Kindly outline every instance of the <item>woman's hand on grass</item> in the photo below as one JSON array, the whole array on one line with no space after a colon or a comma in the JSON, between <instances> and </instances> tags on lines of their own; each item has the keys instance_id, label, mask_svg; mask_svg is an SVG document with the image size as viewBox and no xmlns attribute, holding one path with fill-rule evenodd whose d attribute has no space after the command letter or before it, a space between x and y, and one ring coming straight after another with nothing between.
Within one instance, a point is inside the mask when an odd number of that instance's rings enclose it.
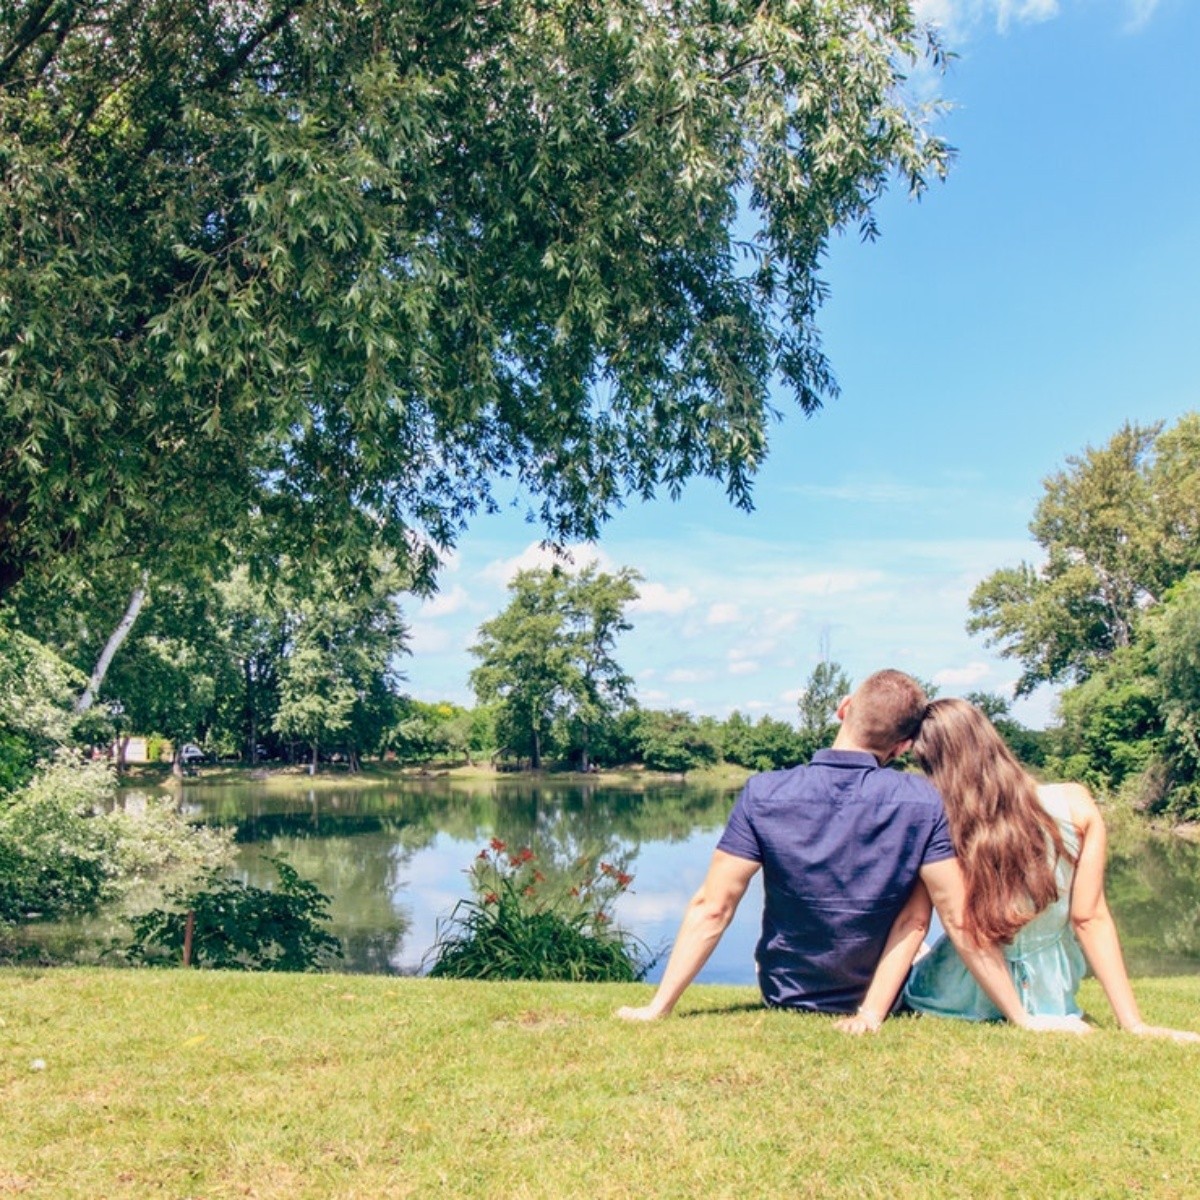
<instances>
[{"instance_id":1,"label":"woman's hand on grass","mask_svg":"<svg viewBox=\"0 0 1200 1200\"><path fill-rule=\"evenodd\" d=\"M1161 1038L1170 1040L1183 1044L1200 1044L1200 1034L1193 1032L1164 1027L1145 1024L1128 1027L1127 1031L1135 1036Z\"/></svg>"},{"instance_id":2,"label":"woman's hand on grass","mask_svg":"<svg viewBox=\"0 0 1200 1200\"><path fill-rule=\"evenodd\" d=\"M1094 1032L1093 1027L1085 1022L1082 1017L1075 1015L1028 1015L1021 1028L1037 1032L1059 1032L1077 1035L1087 1035Z\"/></svg>"}]
</instances>

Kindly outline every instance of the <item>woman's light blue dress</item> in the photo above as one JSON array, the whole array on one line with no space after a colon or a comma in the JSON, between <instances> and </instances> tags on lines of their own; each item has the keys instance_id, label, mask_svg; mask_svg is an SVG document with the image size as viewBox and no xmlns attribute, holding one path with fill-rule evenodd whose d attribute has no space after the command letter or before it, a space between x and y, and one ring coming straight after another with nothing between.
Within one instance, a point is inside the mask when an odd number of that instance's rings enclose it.
<instances>
[{"instance_id":1,"label":"woman's light blue dress","mask_svg":"<svg viewBox=\"0 0 1200 1200\"><path fill-rule=\"evenodd\" d=\"M1055 866L1059 892L1058 899L1015 934L1012 943L1002 948L1024 1009L1031 1015L1082 1015L1074 999L1086 968L1084 957L1072 930L1069 918L1070 893L1074 872L1073 863L1062 857ZM906 1006L918 1012L977 1021L1003 1020L1002 1014L983 993L947 937L943 936L926 956L915 964L902 995ZM1079 841L1066 800L1051 793L1053 800L1042 794L1042 804L1058 825L1067 851L1073 858L1078 855Z\"/></svg>"}]
</instances>

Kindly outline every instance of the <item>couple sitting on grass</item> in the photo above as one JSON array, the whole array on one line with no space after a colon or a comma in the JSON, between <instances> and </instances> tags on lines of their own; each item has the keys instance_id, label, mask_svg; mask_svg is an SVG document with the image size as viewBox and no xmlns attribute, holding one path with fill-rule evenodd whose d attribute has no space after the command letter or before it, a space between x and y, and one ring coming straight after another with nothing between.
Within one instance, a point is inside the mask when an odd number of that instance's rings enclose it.
<instances>
[{"instance_id":1,"label":"couple sitting on grass","mask_svg":"<svg viewBox=\"0 0 1200 1200\"><path fill-rule=\"evenodd\" d=\"M764 870L764 921L756 952L760 987L767 1005L843 1015L837 1027L851 1034L877 1032L888 1014L901 1009L971 1020L1006 1020L1029 1029L1091 1032L1075 999L1086 961L1104 990L1121 1028L1132 1034L1200 1043L1200 1035L1147 1025L1138 1011L1103 888L1107 833L1099 810L1086 788L1072 784L1039 785L1023 770L982 711L959 699L928 700L914 679L887 669L871 676L837 708L841 725L832 749L817 752L810 764L751 777L734 807L702 887L688 907L661 983L649 1005L618 1010L625 1020L649 1020L668 1015L715 948L756 871ZM949 935L918 959L933 907ZM883 768L909 749L928 777Z\"/></svg>"}]
</instances>

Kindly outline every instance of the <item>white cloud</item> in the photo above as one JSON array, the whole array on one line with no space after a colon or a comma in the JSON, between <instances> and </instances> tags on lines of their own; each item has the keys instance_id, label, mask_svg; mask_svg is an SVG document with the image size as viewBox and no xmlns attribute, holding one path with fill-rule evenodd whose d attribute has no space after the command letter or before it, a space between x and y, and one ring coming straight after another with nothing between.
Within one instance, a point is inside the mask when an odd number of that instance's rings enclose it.
<instances>
[{"instance_id":1,"label":"white cloud","mask_svg":"<svg viewBox=\"0 0 1200 1200\"><path fill-rule=\"evenodd\" d=\"M735 660L730 662L728 670L731 675L739 676L753 674L759 672L761 668L759 663L752 660Z\"/></svg>"},{"instance_id":2,"label":"white cloud","mask_svg":"<svg viewBox=\"0 0 1200 1200\"><path fill-rule=\"evenodd\" d=\"M717 625L737 623L741 620L740 610L736 604L728 602L714 603L709 609L706 619L707 625Z\"/></svg>"},{"instance_id":3,"label":"white cloud","mask_svg":"<svg viewBox=\"0 0 1200 1200\"><path fill-rule=\"evenodd\" d=\"M413 656L434 654L446 651L454 647L455 640L448 631L423 621L415 621L410 628L409 647Z\"/></svg>"},{"instance_id":4,"label":"white cloud","mask_svg":"<svg viewBox=\"0 0 1200 1200\"><path fill-rule=\"evenodd\" d=\"M797 494L817 500L829 500L871 504L886 506L912 506L943 502L948 495L961 496L961 489L941 489L922 485L872 479L849 479L842 483L833 485L799 484L787 489Z\"/></svg>"},{"instance_id":5,"label":"white cloud","mask_svg":"<svg viewBox=\"0 0 1200 1200\"><path fill-rule=\"evenodd\" d=\"M711 678L711 671L688 668L680 668L668 672L666 678L669 683L694 683L703 682Z\"/></svg>"},{"instance_id":6,"label":"white cloud","mask_svg":"<svg viewBox=\"0 0 1200 1200\"><path fill-rule=\"evenodd\" d=\"M643 614L660 613L671 615L678 615L695 606L697 602L695 594L686 586L672 589L663 584L650 582L639 587L639 597L629 607L630 612Z\"/></svg>"},{"instance_id":7,"label":"white cloud","mask_svg":"<svg viewBox=\"0 0 1200 1200\"><path fill-rule=\"evenodd\" d=\"M621 895L616 910L619 920L632 925L647 925L673 917L686 909L691 898L690 894L685 892L639 892L636 888Z\"/></svg>"},{"instance_id":8,"label":"white cloud","mask_svg":"<svg viewBox=\"0 0 1200 1200\"><path fill-rule=\"evenodd\" d=\"M569 573L575 573L592 564L608 569L608 557L593 544L587 543L557 548L544 543L537 542L529 544L518 556L491 562L480 571L480 578L505 587L519 571L542 569L548 570L556 566Z\"/></svg>"},{"instance_id":9,"label":"white cloud","mask_svg":"<svg viewBox=\"0 0 1200 1200\"><path fill-rule=\"evenodd\" d=\"M967 40L976 29L991 23L1001 34L1015 25L1043 23L1062 15L1061 0L915 0L913 11L918 22L936 25L946 34L951 44ZM1146 25L1159 7L1161 0L1122 0L1127 16L1125 30L1135 33Z\"/></svg>"},{"instance_id":10,"label":"white cloud","mask_svg":"<svg viewBox=\"0 0 1200 1200\"><path fill-rule=\"evenodd\" d=\"M420 617L424 619L431 619L451 615L461 610L470 598L467 592L461 585L456 585L448 592L440 592L422 603L420 610Z\"/></svg>"},{"instance_id":11,"label":"white cloud","mask_svg":"<svg viewBox=\"0 0 1200 1200\"><path fill-rule=\"evenodd\" d=\"M1028 23L1039 23L1057 16L1061 10L1057 0L994 0L997 16L997 26L1003 31L1013 22Z\"/></svg>"},{"instance_id":12,"label":"white cloud","mask_svg":"<svg viewBox=\"0 0 1200 1200\"><path fill-rule=\"evenodd\" d=\"M1125 27L1128 32L1135 32L1143 28L1149 21L1159 6L1160 0L1128 0L1127 6L1129 10L1129 16Z\"/></svg>"},{"instance_id":13,"label":"white cloud","mask_svg":"<svg viewBox=\"0 0 1200 1200\"><path fill-rule=\"evenodd\" d=\"M798 609L790 609L786 611L767 614L760 627L765 635L772 637L782 635L792 631L801 620L802 614Z\"/></svg>"},{"instance_id":14,"label":"white cloud","mask_svg":"<svg viewBox=\"0 0 1200 1200\"><path fill-rule=\"evenodd\" d=\"M916 0L913 7L914 16L920 22L938 25L952 41L964 41L976 27L992 21L999 31L1004 32L1014 23L1039 23L1057 16L1061 10L1058 0Z\"/></svg>"},{"instance_id":15,"label":"white cloud","mask_svg":"<svg viewBox=\"0 0 1200 1200\"><path fill-rule=\"evenodd\" d=\"M881 571L875 570L835 569L803 574L786 580L786 586L792 594L798 593L813 596L826 596L837 593L846 593L870 587L882 581L885 577Z\"/></svg>"},{"instance_id":16,"label":"white cloud","mask_svg":"<svg viewBox=\"0 0 1200 1200\"><path fill-rule=\"evenodd\" d=\"M991 669L988 664L981 662L973 662L964 667L942 669L934 674L932 682L940 687L969 687L987 677Z\"/></svg>"}]
</instances>

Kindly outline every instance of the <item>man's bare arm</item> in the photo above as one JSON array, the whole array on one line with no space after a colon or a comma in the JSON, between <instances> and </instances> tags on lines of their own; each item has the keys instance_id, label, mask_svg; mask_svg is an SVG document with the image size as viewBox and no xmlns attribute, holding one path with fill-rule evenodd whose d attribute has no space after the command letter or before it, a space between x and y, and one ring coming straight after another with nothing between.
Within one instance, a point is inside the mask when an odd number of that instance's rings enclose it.
<instances>
[{"instance_id":1,"label":"man's bare arm","mask_svg":"<svg viewBox=\"0 0 1200 1200\"><path fill-rule=\"evenodd\" d=\"M750 881L759 869L759 863L716 850L704 883L690 902L684 917L662 980L651 1002L645 1006L620 1008L616 1015L627 1020L653 1020L669 1014L680 997L707 961L733 917Z\"/></svg>"}]
</instances>

